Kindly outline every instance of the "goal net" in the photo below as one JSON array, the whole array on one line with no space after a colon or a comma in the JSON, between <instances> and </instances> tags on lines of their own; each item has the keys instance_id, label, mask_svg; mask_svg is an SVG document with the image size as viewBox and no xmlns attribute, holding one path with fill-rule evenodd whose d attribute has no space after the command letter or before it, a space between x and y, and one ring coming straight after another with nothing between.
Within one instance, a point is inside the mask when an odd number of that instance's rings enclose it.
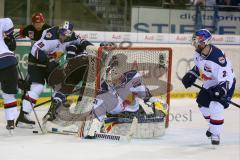
<instances>
[{"instance_id":1,"label":"goal net","mask_svg":"<svg viewBox=\"0 0 240 160\"><path fill-rule=\"evenodd\" d=\"M133 47L131 48L112 48L114 49L99 48L98 53L98 60L97 70L103 69L98 73L96 83L96 89L99 89L105 73L106 71L106 64L109 62L105 62L105 54L110 54L111 58L116 60L118 62L118 66L122 71L122 73L133 70L136 70L142 74L144 83L149 90L153 96L159 97L163 100L170 106L170 92L172 87L171 84L171 77L172 55L172 48L154 47L150 48L150 47ZM169 122L169 118L167 115L166 120L166 127L168 127Z\"/></svg>"},{"instance_id":2,"label":"goal net","mask_svg":"<svg viewBox=\"0 0 240 160\"><path fill-rule=\"evenodd\" d=\"M75 115L86 112L92 109L92 105L97 92L99 91L101 82L106 79L106 70L108 69L109 61L112 59L117 59L118 65L121 68L122 72L125 72L133 70L137 70L142 76L144 83L149 90L152 95L160 98L164 101L170 106L171 75L172 56L172 52L171 48L152 47L144 48L146 47L123 48L119 48L99 47L98 50L87 49L88 56L89 62L88 70L87 79L84 90L82 99L77 104L70 108L72 113ZM53 131L53 128L57 128L61 131L65 131L68 133L77 133L82 125L82 121L77 121L78 118L73 118L72 115L64 115L65 117L70 116L70 118L65 121L62 120L57 122L58 123L48 125L48 130ZM165 127L168 127L169 119L167 114L165 121Z\"/></svg>"}]
</instances>

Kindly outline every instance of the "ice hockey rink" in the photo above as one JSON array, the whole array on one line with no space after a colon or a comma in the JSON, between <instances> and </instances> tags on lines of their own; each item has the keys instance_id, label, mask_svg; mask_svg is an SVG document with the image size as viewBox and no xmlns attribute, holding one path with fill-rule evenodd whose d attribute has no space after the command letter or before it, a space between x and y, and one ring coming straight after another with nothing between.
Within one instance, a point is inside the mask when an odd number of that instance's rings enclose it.
<instances>
[{"instance_id":1,"label":"ice hockey rink","mask_svg":"<svg viewBox=\"0 0 240 160\"><path fill-rule=\"evenodd\" d=\"M128 160L144 160L148 159L155 160L200 160L204 159L208 160L212 159L223 160L240 160L240 109L231 105L225 112L225 118L224 129L221 136L221 145L214 149L210 144L210 140L206 138L205 133L207 126L207 122L202 118L197 106L197 105L193 99L173 99L171 102L170 125L166 132L165 136L157 139L134 139L130 142L120 142L108 140L84 140L72 135L67 135L47 134L43 135L37 134L33 134L31 129L15 129L13 136L9 136L8 132L5 128L4 111L1 107L0 114L0 152L2 160L18 160L16 159L33 160L53 159L60 160L75 160L80 159L93 160L119 160L123 159ZM36 109L40 117L46 113L47 107L45 107ZM233 99L233 101L239 104L240 100L238 99Z\"/></svg>"}]
</instances>

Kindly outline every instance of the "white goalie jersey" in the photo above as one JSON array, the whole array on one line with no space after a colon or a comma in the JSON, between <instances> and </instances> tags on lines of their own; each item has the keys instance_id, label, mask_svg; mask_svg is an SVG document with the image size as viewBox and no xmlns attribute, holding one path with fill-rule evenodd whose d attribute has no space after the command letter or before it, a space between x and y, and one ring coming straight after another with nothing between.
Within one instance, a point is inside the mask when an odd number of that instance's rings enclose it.
<instances>
[{"instance_id":1,"label":"white goalie jersey","mask_svg":"<svg viewBox=\"0 0 240 160\"><path fill-rule=\"evenodd\" d=\"M143 82L142 77L137 71L133 70L124 73L119 80L120 80L120 84L116 87L116 86L113 87L110 85L105 81L103 82L101 86L101 90L97 97L96 97L93 108L93 111L96 117L101 121L103 120L106 114L107 113L114 114L118 114L125 111L131 112L135 112L139 109L140 103L144 101L153 103L156 102L163 104L163 102L159 99L155 97L152 97L149 91L146 87Z\"/></svg>"}]
</instances>

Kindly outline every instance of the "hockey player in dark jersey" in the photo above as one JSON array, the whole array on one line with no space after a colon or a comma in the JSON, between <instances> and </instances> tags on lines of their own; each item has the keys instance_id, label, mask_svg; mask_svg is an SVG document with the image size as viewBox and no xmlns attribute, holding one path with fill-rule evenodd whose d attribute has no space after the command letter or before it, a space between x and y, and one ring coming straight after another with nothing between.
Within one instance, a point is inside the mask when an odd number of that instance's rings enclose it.
<instances>
[{"instance_id":1,"label":"hockey player in dark jersey","mask_svg":"<svg viewBox=\"0 0 240 160\"><path fill-rule=\"evenodd\" d=\"M53 100L55 103L55 105L51 105L46 115L44 116L43 121L51 121L55 120L55 116L57 108L63 103L66 102L66 96L73 93L73 91L80 81L82 81L81 87L82 88L78 90L79 96L77 102L81 101L83 93L85 88L88 71L89 62L88 58L88 54L86 51L86 47L89 46L94 46L89 41L85 40L80 44L78 45L71 45L67 47L66 48L66 63L61 67L56 68L50 75L48 81L49 79L49 85L53 87L57 93L58 94L53 95ZM55 87L53 86L58 86L61 85L61 88Z\"/></svg>"},{"instance_id":2,"label":"hockey player in dark jersey","mask_svg":"<svg viewBox=\"0 0 240 160\"><path fill-rule=\"evenodd\" d=\"M52 27L45 22L45 18L43 14L39 12L37 12L32 15L32 24L25 26L27 27L21 28L20 27L19 35L15 34L16 38L23 38L27 37L34 41L38 41L41 37L44 30Z\"/></svg>"},{"instance_id":3,"label":"hockey player in dark jersey","mask_svg":"<svg viewBox=\"0 0 240 160\"><path fill-rule=\"evenodd\" d=\"M29 82L31 83L30 90L26 94L22 102L22 106L21 111L17 120L16 125L20 123L27 125L33 125L36 123L28 118L30 113L31 113L32 109L38 98L43 91L45 82L47 82L48 77L52 70L57 66L58 66L58 62L60 58L64 53L66 49L66 47L72 44L80 44L85 41L82 39L73 32L73 24L67 21L65 21L62 27L53 27L44 31L42 38L35 43L32 48L28 58L29 65L28 66ZM54 93L57 95L62 96L58 93Z\"/></svg>"}]
</instances>

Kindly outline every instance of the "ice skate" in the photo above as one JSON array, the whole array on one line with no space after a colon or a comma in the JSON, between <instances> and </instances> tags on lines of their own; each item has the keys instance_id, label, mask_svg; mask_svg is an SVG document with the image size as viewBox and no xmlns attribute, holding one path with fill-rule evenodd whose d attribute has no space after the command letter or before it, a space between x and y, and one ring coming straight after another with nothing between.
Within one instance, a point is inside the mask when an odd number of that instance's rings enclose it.
<instances>
[{"instance_id":1,"label":"ice skate","mask_svg":"<svg viewBox=\"0 0 240 160\"><path fill-rule=\"evenodd\" d=\"M218 135L213 135L212 133L211 140L212 145L219 145L220 143L220 136Z\"/></svg>"},{"instance_id":2,"label":"ice skate","mask_svg":"<svg viewBox=\"0 0 240 160\"><path fill-rule=\"evenodd\" d=\"M56 116L57 112L56 114L57 107L58 109L61 104L61 102L57 100L53 100L51 105L47 113L43 118L43 122L48 121L52 121L56 119Z\"/></svg>"},{"instance_id":3,"label":"ice skate","mask_svg":"<svg viewBox=\"0 0 240 160\"><path fill-rule=\"evenodd\" d=\"M14 127L15 129L14 124L14 120L7 120L7 124L6 128L9 132L10 135L14 134L13 133Z\"/></svg>"},{"instance_id":4,"label":"ice skate","mask_svg":"<svg viewBox=\"0 0 240 160\"><path fill-rule=\"evenodd\" d=\"M206 131L206 136L209 138L211 138L212 134L209 129Z\"/></svg>"},{"instance_id":5,"label":"ice skate","mask_svg":"<svg viewBox=\"0 0 240 160\"><path fill-rule=\"evenodd\" d=\"M36 121L31 120L30 117L29 113L26 112L21 110L18 118L17 119L16 123L16 127L23 128L27 128L31 129L34 128L35 122Z\"/></svg>"}]
</instances>

